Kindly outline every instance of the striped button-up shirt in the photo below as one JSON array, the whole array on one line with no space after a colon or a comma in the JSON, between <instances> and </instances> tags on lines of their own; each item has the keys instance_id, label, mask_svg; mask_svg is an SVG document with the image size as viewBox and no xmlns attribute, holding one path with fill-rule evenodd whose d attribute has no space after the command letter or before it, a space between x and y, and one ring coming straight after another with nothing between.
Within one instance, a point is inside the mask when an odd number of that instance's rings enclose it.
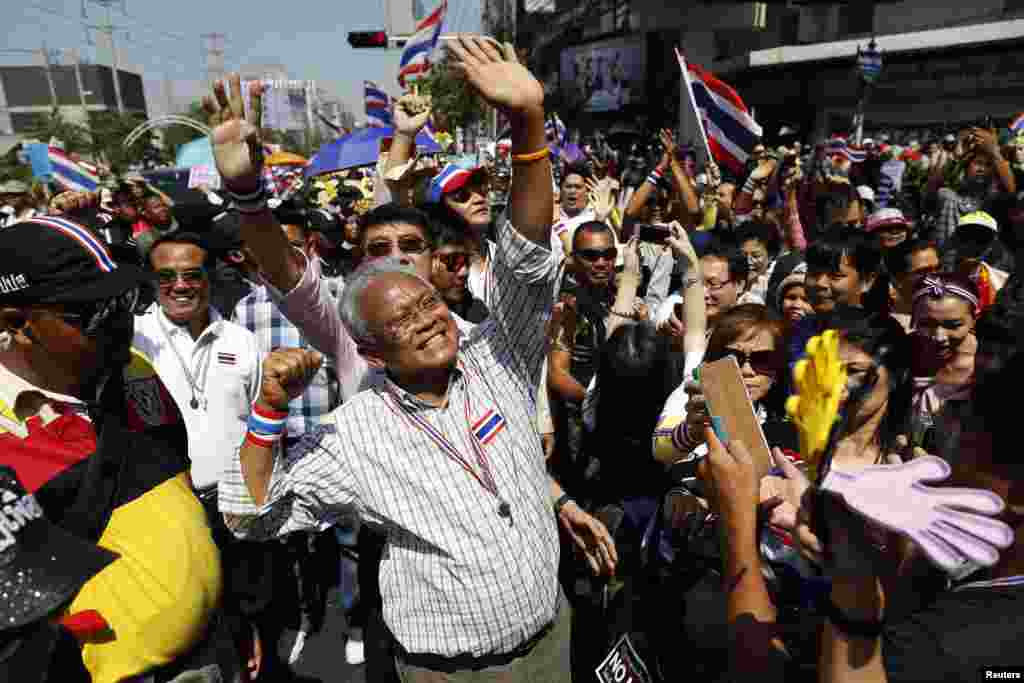
<instances>
[{"instance_id":1,"label":"striped button-up shirt","mask_svg":"<svg viewBox=\"0 0 1024 683\"><path fill-rule=\"evenodd\" d=\"M254 334L260 353L267 354L278 348L311 348L300 332L283 314L264 286L259 286L238 303L234 311L234 321ZM329 421L330 414L340 403L339 387L332 356L325 356L323 364L314 376L305 392L290 403L287 424L287 437L298 437L313 430L316 425Z\"/></svg>"},{"instance_id":2,"label":"striped button-up shirt","mask_svg":"<svg viewBox=\"0 0 1024 683\"><path fill-rule=\"evenodd\" d=\"M500 234L491 269L493 304L489 320L473 329L460 346L445 408L430 407L396 386L383 374L375 374L370 390L359 393L335 412L335 428L321 427L283 457L276 455L266 504L256 507L244 486L237 452L220 487L220 504L239 536L257 538L324 526L355 507L365 520L386 529L387 546L379 573L385 622L407 652L455 656L512 652L554 619L558 609L559 543L543 449L535 424L535 399L545 348L545 328L554 302L559 265L548 250L523 238L510 224ZM470 439L475 439L486 455L499 495L489 492L410 418L414 414L438 431L479 473ZM498 514L501 500L510 504L510 516Z\"/></svg>"}]
</instances>

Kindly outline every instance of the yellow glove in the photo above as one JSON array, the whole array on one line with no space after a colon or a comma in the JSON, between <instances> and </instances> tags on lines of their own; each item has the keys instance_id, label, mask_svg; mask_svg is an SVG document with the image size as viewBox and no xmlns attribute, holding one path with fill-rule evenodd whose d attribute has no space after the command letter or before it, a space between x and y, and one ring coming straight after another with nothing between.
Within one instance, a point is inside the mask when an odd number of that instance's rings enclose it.
<instances>
[{"instance_id":1,"label":"yellow glove","mask_svg":"<svg viewBox=\"0 0 1024 683\"><path fill-rule=\"evenodd\" d=\"M839 338L836 331L828 330L822 335L811 338L806 347L807 357L797 362L793 371L796 393L786 401L786 410L798 428L802 455L809 468L810 481L815 481L819 464L826 448L832 427L838 416L839 403L846 384L846 372L839 358Z\"/></svg>"}]
</instances>

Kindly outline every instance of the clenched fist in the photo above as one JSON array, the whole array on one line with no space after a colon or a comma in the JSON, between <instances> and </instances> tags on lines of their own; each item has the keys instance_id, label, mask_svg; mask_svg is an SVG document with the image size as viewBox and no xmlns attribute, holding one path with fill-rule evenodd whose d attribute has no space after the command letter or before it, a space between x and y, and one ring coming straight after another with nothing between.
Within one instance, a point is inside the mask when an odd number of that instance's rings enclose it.
<instances>
[{"instance_id":1,"label":"clenched fist","mask_svg":"<svg viewBox=\"0 0 1024 683\"><path fill-rule=\"evenodd\" d=\"M265 357L262 366L262 377L259 401L275 411L287 411L289 402L303 393L322 363L324 357L317 351L289 348L275 350Z\"/></svg>"}]
</instances>

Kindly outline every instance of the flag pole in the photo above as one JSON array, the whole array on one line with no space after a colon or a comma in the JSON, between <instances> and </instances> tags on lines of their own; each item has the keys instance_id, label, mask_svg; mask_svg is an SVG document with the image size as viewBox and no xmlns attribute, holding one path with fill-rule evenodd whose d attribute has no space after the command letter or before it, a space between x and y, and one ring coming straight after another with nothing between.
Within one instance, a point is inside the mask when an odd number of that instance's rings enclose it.
<instances>
[{"instance_id":1,"label":"flag pole","mask_svg":"<svg viewBox=\"0 0 1024 683\"><path fill-rule=\"evenodd\" d=\"M679 51L677 46L674 49L683 75L684 83L692 109L696 118L704 147L707 155L707 160L713 160L713 156L711 152L704 124L696 103L691 84L685 57Z\"/></svg>"}]
</instances>

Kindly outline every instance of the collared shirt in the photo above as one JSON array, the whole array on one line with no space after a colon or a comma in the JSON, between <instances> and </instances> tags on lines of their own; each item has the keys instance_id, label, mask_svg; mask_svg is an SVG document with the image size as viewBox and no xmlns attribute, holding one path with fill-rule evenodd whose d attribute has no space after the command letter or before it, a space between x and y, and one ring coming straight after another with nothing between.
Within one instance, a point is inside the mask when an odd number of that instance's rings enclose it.
<instances>
[{"instance_id":1,"label":"collared shirt","mask_svg":"<svg viewBox=\"0 0 1024 683\"><path fill-rule=\"evenodd\" d=\"M261 358L254 333L221 317L214 309L210 308L210 323L195 341L186 327L179 327L167 319L159 305L155 303L145 314L136 318L133 345L149 359L177 404L187 426L193 486L203 488L217 483L230 456L240 445L245 435L252 402L256 399L260 383ZM192 397L197 399L197 407L192 407ZM170 348L169 339L178 351Z\"/></svg>"},{"instance_id":2,"label":"collared shirt","mask_svg":"<svg viewBox=\"0 0 1024 683\"><path fill-rule=\"evenodd\" d=\"M266 505L256 507L245 486L237 452L219 487L220 510L232 516L237 535L260 538L325 526L355 508L366 521L384 526L388 543L379 575L385 621L403 647L411 652L443 655L507 653L515 650L556 617L558 606L559 543L543 449L535 424L535 395L545 351L545 330L556 292L559 263L545 248L528 241L508 224L501 232L492 267L494 302L489 320L473 329L460 347L458 369L453 372L445 408L430 407L397 387L385 375L376 376L371 390L360 393L335 412L335 430L322 428L283 458L277 452ZM424 420L476 467L471 439L476 439L488 459L500 498L511 506L510 518L499 515L499 499L465 471L411 416Z\"/></svg>"},{"instance_id":3,"label":"collared shirt","mask_svg":"<svg viewBox=\"0 0 1024 683\"><path fill-rule=\"evenodd\" d=\"M234 311L233 321L254 334L260 352L265 355L278 348L311 348L298 329L285 317L264 286L260 286L239 302ZM333 358L324 355L324 362L311 381L306 391L289 403L289 416L287 420L287 437L298 437L313 430L316 425L329 421L329 415L340 403L338 384Z\"/></svg>"},{"instance_id":4,"label":"collared shirt","mask_svg":"<svg viewBox=\"0 0 1024 683\"><path fill-rule=\"evenodd\" d=\"M291 321L313 348L334 358L342 401L346 401L363 389L368 388L373 373L359 352L356 344L342 322L338 308L338 298L343 284L341 280L322 277L318 260L308 260L303 276L292 290L284 294L267 284L268 292L286 318ZM475 327L458 317L454 316L463 338Z\"/></svg>"}]
</instances>

